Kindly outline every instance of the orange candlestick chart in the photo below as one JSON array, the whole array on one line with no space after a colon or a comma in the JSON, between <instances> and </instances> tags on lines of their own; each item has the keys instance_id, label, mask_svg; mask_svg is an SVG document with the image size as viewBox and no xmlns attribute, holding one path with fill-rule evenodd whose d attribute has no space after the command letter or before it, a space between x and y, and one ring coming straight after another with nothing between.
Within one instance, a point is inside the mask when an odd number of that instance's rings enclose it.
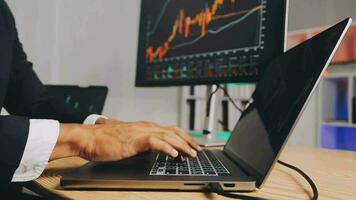
<instances>
[{"instance_id":1,"label":"orange candlestick chart","mask_svg":"<svg viewBox=\"0 0 356 200\"><path fill-rule=\"evenodd\" d=\"M253 48L263 48L262 36L261 32L262 28L263 1L261 0L185 0L167 0L162 5L162 9L159 13L154 22L149 21L147 35L146 60L149 62L160 61L168 57L184 56L184 54L199 54L210 50L210 52L218 51L220 46L221 49L229 48L228 46L219 44L215 48L211 46L217 43L223 43L224 35L228 31L230 36L232 32L250 34L252 39L246 41L251 44L241 44L238 48L252 47ZM256 25L246 30L243 23L249 20L254 20ZM195 1L194 6L190 6L189 2ZM205 48L209 45L212 48ZM237 49L232 46L231 49Z\"/></svg>"},{"instance_id":2,"label":"orange candlestick chart","mask_svg":"<svg viewBox=\"0 0 356 200\"><path fill-rule=\"evenodd\" d=\"M264 71L264 65L283 52L285 42L287 1L283 0L141 0L138 52L137 57L136 86L168 86L210 84L244 82L257 82Z\"/></svg>"}]
</instances>

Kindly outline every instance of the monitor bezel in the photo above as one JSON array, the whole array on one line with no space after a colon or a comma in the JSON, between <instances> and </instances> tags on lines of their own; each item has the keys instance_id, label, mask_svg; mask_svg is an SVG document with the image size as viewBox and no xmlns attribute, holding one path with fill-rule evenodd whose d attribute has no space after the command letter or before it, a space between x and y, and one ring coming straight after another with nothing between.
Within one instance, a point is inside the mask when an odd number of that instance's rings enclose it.
<instances>
[{"instance_id":1,"label":"monitor bezel","mask_svg":"<svg viewBox=\"0 0 356 200\"><path fill-rule=\"evenodd\" d=\"M141 35L143 31L142 29L141 31L142 23L141 19L144 17L142 12L143 8L143 0L140 0L140 18L138 30L139 30L138 39L138 44L136 60L136 68L135 83L135 87L161 87L184 86L207 85L223 84L232 83L257 83L261 77L257 75L242 77L233 77L221 78L213 80L209 78L205 80L203 79L196 80L192 79L170 80L156 81L152 81L152 82L141 79L138 72L139 64L143 54L142 46L140 46L141 40ZM284 19L282 27L283 29L283 36L280 48L280 54L286 51L287 42L288 18L289 0L282 0L283 5L284 9L283 16Z\"/></svg>"}]
</instances>

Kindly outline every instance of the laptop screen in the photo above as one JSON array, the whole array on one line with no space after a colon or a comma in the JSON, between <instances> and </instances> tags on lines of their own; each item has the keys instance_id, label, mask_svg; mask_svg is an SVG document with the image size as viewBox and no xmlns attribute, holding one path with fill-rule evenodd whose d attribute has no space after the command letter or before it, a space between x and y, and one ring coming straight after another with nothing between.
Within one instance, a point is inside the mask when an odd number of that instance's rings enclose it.
<instances>
[{"instance_id":1,"label":"laptop screen","mask_svg":"<svg viewBox=\"0 0 356 200\"><path fill-rule=\"evenodd\" d=\"M230 139L223 150L242 167L246 171L257 179L257 186L259 188L277 159L280 152L311 94L332 56L346 31L346 27L350 24L351 19L348 19L323 32L280 56L269 64L253 95L253 102L243 114L240 120L237 124Z\"/></svg>"}]
</instances>

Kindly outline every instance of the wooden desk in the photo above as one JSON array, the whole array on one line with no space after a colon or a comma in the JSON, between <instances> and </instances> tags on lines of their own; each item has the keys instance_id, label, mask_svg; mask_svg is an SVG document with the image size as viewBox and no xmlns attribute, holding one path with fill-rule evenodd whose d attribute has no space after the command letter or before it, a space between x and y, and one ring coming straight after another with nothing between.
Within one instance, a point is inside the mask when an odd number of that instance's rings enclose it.
<instances>
[{"instance_id":1,"label":"wooden desk","mask_svg":"<svg viewBox=\"0 0 356 200\"><path fill-rule=\"evenodd\" d=\"M356 152L350 152L312 149L307 148L287 147L282 155L281 160L288 162L299 167L312 177L318 188L320 195L320 199L356 199ZM119 199L132 200L141 199L150 200L163 199L167 200L198 199L228 199L214 194L206 194L198 192L139 192L117 191L73 191L63 190L59 185L60 176L63 172L83 165L86 161L79 158L70 158L51 162L41 177L28 185L31 189L42 194L52 196L75 199L101 199L105 200L112 199ZM276 165L263 189L247 194L271 199L309 199L312 194L309 186L304 179L300 177L297 173L280 165Z\"/></svg>"}]
</instances>

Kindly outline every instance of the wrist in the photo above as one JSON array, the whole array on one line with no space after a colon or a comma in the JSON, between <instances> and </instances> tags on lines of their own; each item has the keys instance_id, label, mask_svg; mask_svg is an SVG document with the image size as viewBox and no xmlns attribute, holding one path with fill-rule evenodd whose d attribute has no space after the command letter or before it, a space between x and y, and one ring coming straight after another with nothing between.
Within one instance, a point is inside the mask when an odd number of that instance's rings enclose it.
<instances>
[{"instance_id":1,"label":"wrist","mask_svg":"<svg viewBox=\"0 0 356 200\"><path fill-rule=\"evenodd\" d=\"M50 158L50 161L62 158L69 157L79 156L81 151L85 148L85 146L89 143L91 134L90 133L90 127L84 125L76 124L60 124L60 133L53 151Z\"/></svg>"},{"instance_id":2,"label":"wrist","mask_svg":"<svg viewBox=\"0 0 356 200\"><path fill-rule=\"evenodd\" d=\"M107 118L99 117L101 118L96 119L95 124L103 124L107 121L109 120Z\"/></svg>"},{"instance_id":3,"label":"wrist","mask_svg":"<svg viewBox=\"0 0 356 200\"><path fill-rule=\"evenodd\" d=\"M98 120L101 119L108 119L108 118L102 115L94 114L89 115L84 121L83 124L86 125L91 125L98 124Z\"/></svg>"}]
</instances>

